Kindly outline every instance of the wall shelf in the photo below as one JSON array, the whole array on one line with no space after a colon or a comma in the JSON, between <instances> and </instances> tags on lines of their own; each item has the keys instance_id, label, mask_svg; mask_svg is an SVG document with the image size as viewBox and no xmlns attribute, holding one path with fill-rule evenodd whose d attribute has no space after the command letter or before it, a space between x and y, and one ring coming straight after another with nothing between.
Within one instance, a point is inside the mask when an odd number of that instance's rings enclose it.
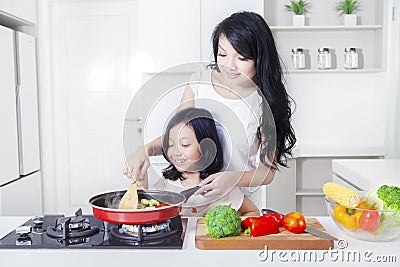
<instances>
[{"instance_id":1,"label":"wall shelf","mask_svg":"<svg viewBox=\"0 0 400 267\"><path fill-rule=\"evenodd\" d=\"M369 69L350 69L352 70L344 69L329 69L327 70L311 69L293 70L293 69L286 71L289 73L297 74L306 73L310 74L311 73L325 74L334 73L346 73L350 74L355 73L377 73L385 71L381 68L371 68Z\"/></svg>"},{"instance_id":2,"label":"wall shelf","mask_svg":"<svg viewBox=\"0 0 400 267\"><path fill-rule=\"evenodd\" d=\"M296 192L296 196L324 196L324 192L323 194L321 187L320 189L298 189Z\"/></svg>"},{"instance_id":3,"label":"wall shelf","mask_svg":"<svg viewBox=\"0 0 400 267\"><path fill-rule=\"evenodd\" d=\"M272 26L270 27L271 31L323 31L367 31L372 30L374 30L372 31L384 29L382 25L360 25L354 26L334 25L324 25L320 26L304 26L300 27L290 26Z\"/></svg>"}]
</instances>

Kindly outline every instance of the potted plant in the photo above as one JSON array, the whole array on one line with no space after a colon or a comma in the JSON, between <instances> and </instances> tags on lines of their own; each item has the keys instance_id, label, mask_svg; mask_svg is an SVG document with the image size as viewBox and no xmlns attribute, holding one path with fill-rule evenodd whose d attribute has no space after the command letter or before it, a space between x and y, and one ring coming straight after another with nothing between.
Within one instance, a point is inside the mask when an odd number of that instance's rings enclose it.
<instances>
[{"instance_id":1,"label":"potted plant","mask_svg":"<svg viewBox=\"0 0 400 267\"><path fill-rule=\"evenodd\" d=\"M290 0L290 5L285 5L286 10L294 13L292 22L293 26L304 26L305 24L305 14L308 13L308 9L310 6L310 4L306 1L302 0L296 1L292 0L291 2Z\"/></svg>"},{"instance_id":2,"label":"potted plant","mask_svg":"<svg viewBox=\"0 0 400 267\"><path fill-rule=\"evenodd\" d=\"M357 25L357 14L353 14L361 9L361 5L358 0L341 0L343 1L339 1L335 11L339 12L339 16L344 14L344 24L347 26L353 26Z\"/></svg>"}]
</instances>

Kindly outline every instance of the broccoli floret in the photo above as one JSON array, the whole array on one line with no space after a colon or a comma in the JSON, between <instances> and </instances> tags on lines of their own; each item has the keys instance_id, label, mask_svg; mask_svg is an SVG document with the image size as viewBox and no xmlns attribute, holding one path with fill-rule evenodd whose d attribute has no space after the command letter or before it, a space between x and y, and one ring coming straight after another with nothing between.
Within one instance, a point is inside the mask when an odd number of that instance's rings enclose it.
<instances>
[{"instance_id":1,"label":"broccoli floret","mask_svg":"<svg viewBox=\"0 0 400 267\"><path fill-rule=\"evenodd\" d=\"M160 204L159 201L158 201L154 199L150 199L149 204L151 206L156 206Z\"/></svg>"},{"instance_id":2,"label":"broccoli floret","mask_svg":"<svg viewBox=\"0 0 400 267\"><path fill-rule=\"evenodd\" d=\"M223 205L219 205L214 208L208 211L205 216L205 223L208 229L210 236L214 238L218 238L230 236L236 236L240 235L241 231L241 218L237 211L229 206Z\"/></svg>"},{"instance_id":3,"label":"broccoli floret","mask_svg":"<svg viewBox=\"0 0 400 267\"><path fill-rule=\"evenodd\" d=\"M386 207L392 210L400 211L400 188L396 186L393 186L383 185L377 190L377 194L380 199L384 201Z\"/></svg>"},{"instance_id":4,"label":"broccoli floret","mask_svg":"<svg viewBox=\"0 0 400 267\"><path fill-rule=\"evenodd\" d=\"M147 199L141 199L141 204L145 205L146 206L150 205L149 204L149 200Z\"/></svg>"}]
</instances>

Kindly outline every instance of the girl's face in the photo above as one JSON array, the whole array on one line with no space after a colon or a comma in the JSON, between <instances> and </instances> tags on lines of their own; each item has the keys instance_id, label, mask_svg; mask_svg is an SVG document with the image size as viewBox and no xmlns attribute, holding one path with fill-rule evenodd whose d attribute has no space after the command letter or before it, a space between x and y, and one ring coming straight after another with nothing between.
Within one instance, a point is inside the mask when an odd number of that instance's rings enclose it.
<instances>
[{"instance_id":1,"label":"girl's face","mask_svg":"<svg viewBox=\"0 0 400 267\"><path fill-rule=\"evenodd\" d=\"M167 155L170 161L176 168L179 172L190 171L199 171L194 169L190 167L201 157L199 141L198 142L193 129L183 123L181 123L173 127L172 127L169 133L169 144L167 152Z\"/></svg>"},{"instance_id":2,"label":"girl's face","mask_svg":"<svg viewBox=\"0 0 400 267\"><path fill-rule=\"evenodd\" d=\"M246 59L235 50L224 34L221 34L219 38L217 61L219 68L226 78L232 80L253 79L256 73L255 64L254 59Z\"/></svg>"}]
</instances>

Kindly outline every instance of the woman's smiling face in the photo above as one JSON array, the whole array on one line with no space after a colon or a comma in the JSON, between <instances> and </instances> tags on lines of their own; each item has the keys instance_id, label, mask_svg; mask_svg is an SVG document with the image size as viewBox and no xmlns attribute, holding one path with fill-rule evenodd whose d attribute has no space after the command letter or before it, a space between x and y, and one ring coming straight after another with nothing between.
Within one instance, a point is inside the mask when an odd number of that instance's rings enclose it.
<instances>
[{"instance_id":1,"label":"woman's smiling face","mask_svg":"<svg viewBox=\"0 0 400 267\"><path fill-rule=\"evenodd\" d=\"M217 61L219 68L226 78L234 80L240 80L244 78L249 79L253 79L256 73L255 64L254 59L248 59L239 54L233 47L229 41L224 34L220 34L218 45L218 50Z\"/></svg>"},{"instance_id":2,"label":"woman's smiling face","mask_svg":"<svg viewBox=\"0 0 400 267\"><path fill-rule=\"evenodd\" d=\"M180 123L173 127L172 127L169 133L169 141L167 155L170 161L176 168L180 172L188 171L192 172L199 170L194 170L191 167L196 161L200 159L201 155L200 150L200 146L193 129L183 123Z\"/></svg>"}]
</instances>

